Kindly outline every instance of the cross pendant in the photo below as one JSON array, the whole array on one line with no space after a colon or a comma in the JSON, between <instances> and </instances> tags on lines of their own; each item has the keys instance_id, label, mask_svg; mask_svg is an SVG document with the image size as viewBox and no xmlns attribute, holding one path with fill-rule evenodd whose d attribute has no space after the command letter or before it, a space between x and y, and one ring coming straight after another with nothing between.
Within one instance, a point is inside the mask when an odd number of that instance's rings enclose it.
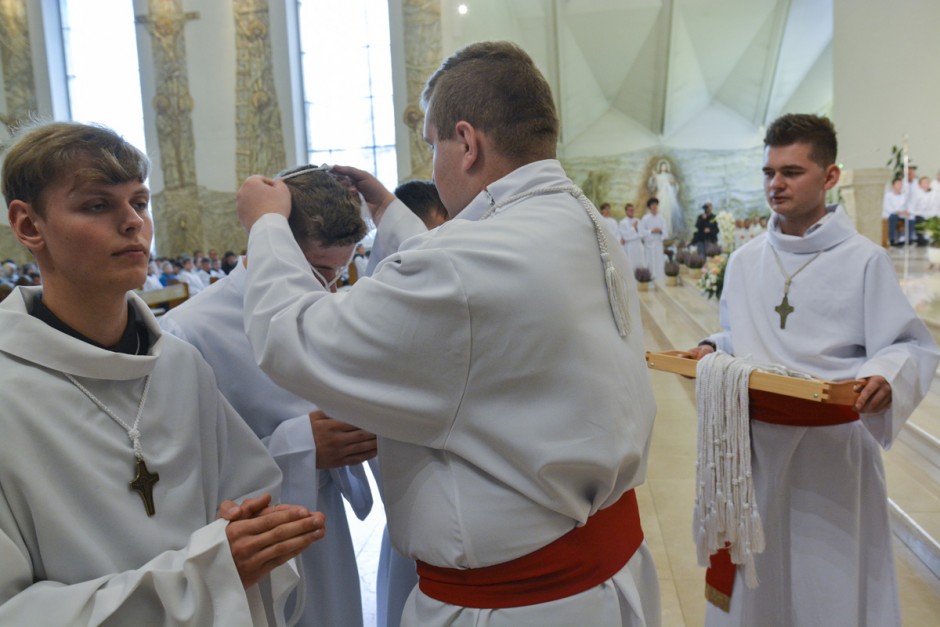
<instances>
[{"instance_id":1,"label":"cross pendant","mask_svg":"<svg viewBox=\"0 0 940 627\"><path fill-rule=\"evenodd\" d=\"M145 510L148 516L155 516L155 507L153 497L153 487L159 480L159 473L150 473L143 459L139 457L136 464L136 477L129 484L131 488L139 493L144 503Z\"/></svg>"},{"instance_id":2,"label":"cross pendant","mask_svg":"<svg viewBox=\"0 0 940 627\"><path fill-rule=\"evenodd\" d=\"M787 294L785 293L781 302L782 303L773 309L780 315L780 328L785 330L786 318L795 310L789 303Z\"/></svg>"}]
</instances>

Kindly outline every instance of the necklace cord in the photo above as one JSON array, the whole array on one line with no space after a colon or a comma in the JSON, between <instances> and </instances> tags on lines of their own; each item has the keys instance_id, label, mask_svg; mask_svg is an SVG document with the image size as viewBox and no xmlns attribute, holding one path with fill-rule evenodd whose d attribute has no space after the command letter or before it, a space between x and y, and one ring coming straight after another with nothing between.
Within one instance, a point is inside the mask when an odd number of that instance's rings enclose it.
<instances>
[{"instance_id":1,"label":"necklace cord","mask_svg":"<svg viewBox=\"0 0 940 627\"><path fill-rule=\"evenodd\" d=\"M143 460L141 440L141 434L139 430L139 425L149 390L151 377L149 373L145 378L144 387L137 409L135 420L132 427L119 417L119 416L69 373L64 373L66 377L96 405L100 409L125 430L132 443L136 460Z\"/></svg>"}]
</instances>

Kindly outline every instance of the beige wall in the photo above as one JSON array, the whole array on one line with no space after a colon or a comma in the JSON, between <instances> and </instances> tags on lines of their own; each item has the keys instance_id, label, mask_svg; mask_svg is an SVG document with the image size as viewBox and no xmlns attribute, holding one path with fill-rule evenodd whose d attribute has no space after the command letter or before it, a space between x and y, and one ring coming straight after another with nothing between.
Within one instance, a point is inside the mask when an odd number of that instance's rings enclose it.
<instances>
[{"instance_id":1,"label":"beige wall","mask_svg":"<svg viewBox=\"0 0 940 627\"><path fill-rule=\"evenodd\" d=\"M833 90L834 94L833 117L839 132L841 162L848 168L882 168L890 155L891 146L901 144L906 133L909 137L910 157L920 168L920 174L934 176L940 167L940 81L938 71L940 56L940 2L935 0L834 0Z\"/></svg>"}]
</instances>

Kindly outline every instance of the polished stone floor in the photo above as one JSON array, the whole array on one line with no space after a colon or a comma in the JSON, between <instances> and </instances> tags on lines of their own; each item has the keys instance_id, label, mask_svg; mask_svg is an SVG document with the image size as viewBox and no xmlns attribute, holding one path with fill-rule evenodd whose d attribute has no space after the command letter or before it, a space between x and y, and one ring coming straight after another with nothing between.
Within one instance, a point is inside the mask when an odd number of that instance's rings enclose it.
<instances>
[{"instance_id":1,"label":"polished stone floor","mask_svg":"<svg viewBox=\"0 0 940 627\"><path fill-rule=\"evenodd\" d=\"M647 481L638 491L644 529L655 558L660 578L664 627L698 626L703 623L705 600L703 594L704 570L697 565L691 535L696 426L693 385L689 382L669 373L651 372L658 408L650 455ZM685 348L696 344L705 331L717 328L717 305L701 296L688 279L683 286L662 288L641 294L647 349L656 351ZM940 487L940 469L915 459L905 443L900 441L885 457L890 497L916 516L919 522L940 539ZM893 542L905 626L940 625L940 581L900 539ZM931 323L935 335L940 335L940 268L929 270L924 249L890 250L906 295L921 316ZM352 525L363 579L363 605L367 625L375 624L374 591L379 542L385 518L379 505L366 521ZM936 379L930 396L911 420L940 437L940 379Z\"/></svg>"}]
</instances>

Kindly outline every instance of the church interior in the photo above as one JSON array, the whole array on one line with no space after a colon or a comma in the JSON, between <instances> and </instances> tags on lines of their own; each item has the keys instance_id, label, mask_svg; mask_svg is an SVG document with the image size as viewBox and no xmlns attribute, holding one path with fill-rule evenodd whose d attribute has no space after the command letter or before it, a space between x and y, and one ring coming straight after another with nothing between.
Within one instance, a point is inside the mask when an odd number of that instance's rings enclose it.
<instances>
[{"instance_id":1,"label":"church interior","mask_svg":"<svg viewBox=\"0 0 940 627\"><path fill-rule=\"evenodd\" d=\"M940 133L935 104L940 97L935 60L940 58L940 3L935 0L463 0L378 0L344 3L304 0L133 0L130 30L135 35L139 83L112 87L101 97L120 102L122 91L140 91L143 136L152 165L150 179L156 255L173 257L196 250L243 251L248 241L233 209L236 189L245 177L318 161L382 170L386 186L431 177L431 156L422 136L421 90L429 74L451 53L474 40L507 39L529 52L551 85L562 123L558 157L568 174L597 206L610 202L614 219L623 219L625 203L635 203L641 216L648 198L668 192L676 206L673 231L676 242L689 240L702 205L754 222L770 213L761 185L762 138L767 123L786 112L828 115L838 128L841 180L831 196L847 210L859 232L887 249L907 299L940 342L940 264L931 260L938 246L888 246L881 203L893 176L909 168L940 182ZM673 374L652 371L657 411L646 483L637 490L645 533L659 570L664 626L700 626L705 613L704 570L697 564L691 531L696 449L695 383ZM903 621L912 627L940 624L940 372L927 395L884 458ZM62 7L83 4L75 0L6 0L0 6L0 144L24 120L72 119L67 26ZM647 351L688 349L719 328L717 300L704 295L696 270L683 266L676 280L639 292ZM345 107L336 95L356 83L354 73L373 62L389 67L388 80L366 96L372 116L387 115L389 140L371 137L333 149L319 137L309 115L319 98L335 109ZM381 506L362 522L348 516L359 561L365 624L375 624L375 576L384 519ZM362 59L328 51L302 54L301 20L318 20L325 22L313 35L362 42ZM27 264L31 255L15 241L4 214L0 218L0 259ZM304 66L312 56L349 73L348 83L326 78L328 97L312 94L318 78L336 75ZM331 128L334 135L356 135L354 121Z\"/></svg>"}]
</instances>

